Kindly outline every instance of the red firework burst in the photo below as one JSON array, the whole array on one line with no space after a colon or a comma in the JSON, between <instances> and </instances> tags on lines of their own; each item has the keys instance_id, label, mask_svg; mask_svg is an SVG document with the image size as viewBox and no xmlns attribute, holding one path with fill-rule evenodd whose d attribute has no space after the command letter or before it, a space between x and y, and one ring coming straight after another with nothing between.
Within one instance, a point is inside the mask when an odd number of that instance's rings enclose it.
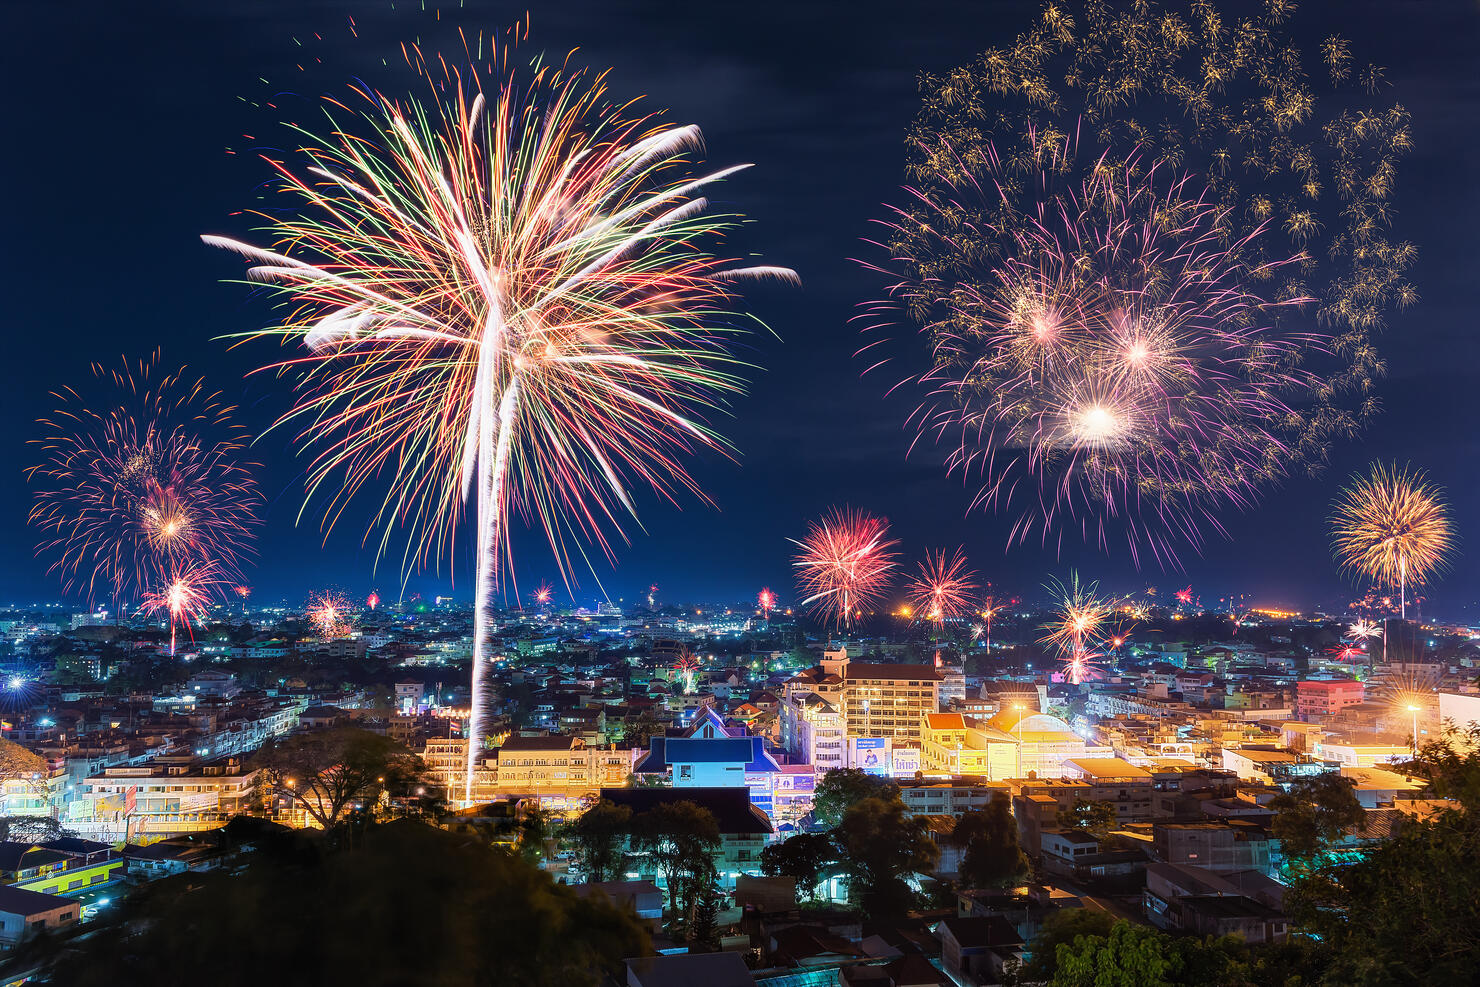
<instances>
[{"instance_id":1,"label":"red firework burst","mask_svg":"<svg viewBox=\"0 0 1480 987\"><path fill-rule=\"evenodd\" d=\"M888 586L896 555L892 550L899 542L888 538L889 522L861 511L835 508L821 519L810 524L807 536L801 540L791 539L800 549L793 562L804 597L801 603L820 618L832 620L840 629L859 617L864 609L877 605Z\"/></svg>"},{"instance_id":2,"label":"red firework burst","mask_svg":"<svg viewBox=\"0 0 1480 987\"><path fill-rule=\"evenodd\" d=\"M975 580L977 575L968 568L966 557L959 547L949 559L944 550L928 552L924 561L920 563L918 575L910 581L908 588L915 617L929 621L940 627L946 622L966 614L971 609L971 596L979 587Z\"/></svg>"},{"instance_id":3,"label":"red firework burst","mask_svg":"<svg viewBox=\"0 0 1480 987\"><path fill-rule=\"evenodd\" d=\"M51 570L61 576L65 588L92 599L101 588L123 602L172 582L176 574L208 561L217 567L219 578L211 584L213 593L240 578L239 563L258 523L255 511L262 500L248 466L237 461L249 438L233 418L234 410L199 380L160 368L158 351L149 360L111 370L95 363L89 395L100 394L104 403L94 409L70 386L56 395L62 403L54 416L41 422L48 434L35 441L46 459L27 473L40 484L29 520L46 535L37 553L54 557Z\"/></svg>"}]
</instances>

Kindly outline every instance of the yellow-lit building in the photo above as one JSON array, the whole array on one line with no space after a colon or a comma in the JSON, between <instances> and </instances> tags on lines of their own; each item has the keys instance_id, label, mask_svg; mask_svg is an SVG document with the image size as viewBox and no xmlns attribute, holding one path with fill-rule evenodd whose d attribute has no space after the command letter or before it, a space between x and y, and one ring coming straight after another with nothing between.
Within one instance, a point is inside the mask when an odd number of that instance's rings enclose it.
<instances>
[{"instance_id":1,"label":"yellow-lit building","mask_svg":"<svg viewBox=\"0 0 1480 987\"><path fill-rule=\"evenodd\" d=\"M576 736L548 736L530 737L510 736L493 754L496 767L495 787L500 794L534 796L553 809L574 809L585 797L597 795L601 788L625 787L639 751L606 747L592 747Z\"/></svg>"},{"instance_id":2,"label":"yellow-lit building","mask_svg":"<svg viewBox=\"0 0 1480 987\"><path fill-rule=\"evenodd\" d=\"M956 713L931 713L924 716L921 727L921 770L928 775L969 776L994 781L1014 777L1017 770L1017 742L1011 735L990 726L986 721Z\"/></svg>"}]
</instances>

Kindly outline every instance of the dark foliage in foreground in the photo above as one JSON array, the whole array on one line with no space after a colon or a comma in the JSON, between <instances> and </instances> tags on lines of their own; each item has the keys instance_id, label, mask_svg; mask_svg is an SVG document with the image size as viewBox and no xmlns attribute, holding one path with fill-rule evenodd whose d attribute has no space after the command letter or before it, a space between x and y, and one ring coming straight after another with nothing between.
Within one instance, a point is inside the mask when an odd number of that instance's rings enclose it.
<instances>
[{"instance_id":1,"label":"dark foliage in foreground","mask_svg":"<svg viewBox=\"0 0 1480 987\"><path fill-rule=\"evenodd\" d=\"M619 969L621 959L647 952L647 936L636 920L602 900L583 900L519 858L409 820L372 828L349 849L331 849L325 840L297 833L260 846L244 870L182 875L159 882L134 895L103 927L67 943L37 944L49 958L48 982L83 987L95 985L208 983L218 987L287 983L398 987L518 984L534 987L596 984L602 972Z\"/></svg>"}]
</instances>

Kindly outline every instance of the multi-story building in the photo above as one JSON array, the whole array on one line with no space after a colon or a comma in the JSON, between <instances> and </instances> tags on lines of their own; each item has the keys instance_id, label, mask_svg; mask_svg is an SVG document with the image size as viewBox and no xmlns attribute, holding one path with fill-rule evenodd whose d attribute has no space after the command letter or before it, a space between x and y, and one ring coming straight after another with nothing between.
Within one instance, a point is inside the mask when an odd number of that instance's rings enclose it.
<instances>
[{"instance_id":1,"label":"multi-story building","mask_svg":"<svg viewBox=\"0 0 1480 987\"><path fill-rule=\"evenodd\" d=\"M938 712L941 672L927 665L852 663L844 649L826 653L820 666L801 672L785 683L781 708L782 743L793 756L810 759L819 771L849 765L847 740L883 740L892 749L921 750L921 725L924 714Z\"/></svg>"},{"instance_id":2,"label":"multi-story building","mask_svg":"<svg viewBox=\"0 0 1480 987\"><path fill-rule=\"evenodd\" d=\"M579 737L551 735L534 737L511 736L492 753L495 767L495 788L498 793L538 798L545 807L561 811L573 811L602 788L625 785L640 751L587 746Z\"/></svg>"},{"instance_id":3,"label":"multi-story building","mask_svg":"<svg viewBox=\"0 0 1480 987\"><path fill-rule=\"evenodd\" d=\"M911 815L944 815L959 817L966 812L984 809L996 793L1011 794L1006 783L983 782L975 779L956 779L951 781L928 781L911 784L905 783L900 786L901 799Z\"/></svg>"},{"instance_id":4,"label":"multi-story building","mask_svg":"<svg viewBox=\"0 0 1480 987\"><path fill-rule=\"evenodd\" d=\"M449 802L462 803L466 790L467 741L459 738L435 738L427 740L421 755L429 776L437 786L446 791ZM479 760L474 769L473 803L493 802L498 796L496 763L490 755Z\"/></svg>"},{"instance_id":5,"label":"multi-story building","mask_svg":"<svg viewBox=\"0 0 1480 987\"><path fill-rule=\"evenodd\" d=\"M1090 787L1084 798L1094 801L1104 802L1114 806L1118 824L1150 820L1153 814L1153 777L1151 773L1118 758L1110 757L1079 757L1066 759L1063 763L1063 775L1065 779L1086 782Z\"/></svg>"},{"instance_id":6,"label":"multi-story building","mask_svg":"<svg viewBox=\"0 0 1480 987\"><path fill-rule=\"evenodd\" d=\"M1267 831L1258 824L1236 819L1224 822L1158 823L1153 828L1153 846L1158 859L1167 863L1194 866L1218 873L1229 873L1252 870L1268 873L1271 862L1271 843Z\"/></svg>"},{"instance_id":7,"label":"multi-story building","mask_svg":"<svg viewBox=\"0 0 1480 987\"><path fill-rule=\"evenodd\" d=\"M1018 769L1017 742L1013 736L989 725L987 721L956 713L929 713L924 716L921 728L921 769L926 775L969 776L997 780L1015 777Z\"/></svg>"},{"instance_id":8,"label":"multi-story building","mask_svg":"<svg viewBox=\"0 0 1480 987\"><path fill-rule=\"evenodd\" d=\"M239 757L225 757L207 761L194 756L160 757L143 764L107 767L102 775L86 779L63 824L82 833L111 841L150 839L221 828L229 818L251 807L257 771L244 771Z\"/></svg>"},{"instance_id":9,"label":"multi-story building","mask_svg":"<svg viewBox=\"0 0 1480 987\"><path fill-rule=\"evenodd\" d=\"M1335 679L1331 680L1303 680L1297 683L1297 711L1300 718L1307 721L1332 716L1349 706L1362 703L1364 694L1364 683L1351 679Z\"/></svg>"}]
</instances>

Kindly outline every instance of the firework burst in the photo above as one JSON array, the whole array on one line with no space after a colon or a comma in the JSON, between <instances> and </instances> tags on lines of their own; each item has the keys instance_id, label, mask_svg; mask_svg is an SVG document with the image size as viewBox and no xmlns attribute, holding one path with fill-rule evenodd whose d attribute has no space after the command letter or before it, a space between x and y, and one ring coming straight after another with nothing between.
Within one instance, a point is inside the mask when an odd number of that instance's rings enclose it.
<instances>
[{"instance_id":1,"label":"firework burst","mask_svg":"<svg viewBox=\"0 0 1480 987\"><path fill-rule=\"evenodd\" d=\"M261 500L249 466L236 460L249 439L219 394L207 391L204 381L161 369L157 352L148 360L111 369L93 364L94 386L87 391L108 393L104 404L90 405L71 387L55 395L62 405L42 424L48 434L35 441L45 460L27 472L40 485L29 520L46 535L37 552L53 559L51 570L59 574L67 591L81 593L91 602L99 591L110 592L117 608L172 581L175 573L207 561L216 564L215 584L240 575L240 561L258 524L256 512Z\"/></svg>"},{"instance_id":2,"label":"firework burst","mask_svg":"<svg viewBox=\"0 0 1480 987\"><path fill-rule=\"evenodd\" d=\"M535 590L532 596L533 601L537 606L544 607L549 605L553 600L554 590L552 585L547 582L542 582Z\"/></svg>"},{"instance_id":3,"label":"firework burst","mask_svg":"<svg viewBox=\"0 0 1480 987\"><path fill-rule=\"evenodd\" d=\"M1381 632L1381 627L1373 621L1363 618L1355 621L1348 626L1347 634L1355 642L1364 642L1379 636Z\"/></svg>"},{"instance_id":4,"label":"firework burst","mask_svg":"<svg viewBox=\"0 0 1480 987\"><path fill-rule=\"evenodd\" d=\"M184 626L193 641L193 622L205 622L209 605L217 598L226 582L222 577L219 566L212 561L190 563L172 570L167 580L159 588L145 592L141 597L140 612L150 616L163 616L167 619L170 631L170 656L176 654L177 627Z\"/></svg>"},{"instance_id":5,"label":"firework burst","mask_svg":"<svg viewBox=\"0 0 1480 987\"><path fill-rule=\"evenodd\" d=\"M805 539L790 539L800 549L793 561L803 598L800 604L841 629L858 618L864 609L876 606L888 587L896 556L893 550L899 542L888 538L889 522L859 510L835 508L819 520L811 523Z\"/></svg>"},{"instance_id":6,"label":"firework burst","mask_svg":"<svg viewBox=\"0 0 1480 987\"><path fill-rule=\"evenodd\" d=\"M366 599L366 607L372 611L376 610L381 600L379 593L373 590Z\"/></svg>"},{"instance_id":7,"label":"firework burst","mask_svg":"<svg viewBox=\"0 0 1480 987\"><path fill-rule=\"evenodd\" d=\"M1408 585L1421 585L1443 569L1455 543L1447 507L1438 488L1429 483L1424 472L1377 463L1366 477L1356 477L1337 500L1333 521L1335 553L1343 568L1368 578L1382 586L1400 589L1400 616L1405 617Z\"/></svg>"},{"instance_id":8,"label":"firework burst","mask_svg":"<svg viewBox=\"0 0 1480 987\"><path fill-rule=\"evenodd\" d=\"M767 587L760 589L757 598L757 604L765 619L769 620L770 613L775 609L777 602L777 598L775 593Z\"/></svg>"},{"instance_id":9,"label":"firework burst","mask_svg":"<svg viewBox=\"0 0 1480 987\"><path fill-rule=\"evenodd\" d=\"M691 653L686 652L678 656L672 667L672 671L683 684L683 690L685 694L692 694L695 689L695 681L696 675L700 668L700 664L695 656Z\"/></svg>"},{"instance_id":10,"label":"firework burst","mask_svg":"<svg viewBox=\"0 0 1480 987\"><path fill-rule=\"evenodd\" d=\"M1164 566L1178 545L1197 547L1228 511L1252 503L1283 477L1321 469L1334 443L1357 433L1379 410L1374 384L1386 371L1374 338L1418 294L1407 278L1418 252L1388 221L1401 163L1415 145L1408 112L1392 100L1380 67L1363 63L1348 42L1333 34L1316 48L1305 42L1319 30L1294 3L1160 2L1068 4L1046 0L1025 30L965 64L919 76L920 110L908 132L910 189L886 236L891 303L880 322L911 322L922 330L928 370L905 372L926 393L914 425L948 452L952 468L980 471L982 505L1017 515L1016 536L1105 542L1113 525L1137 555L1153 549ZM870 343L870 364L884 362Z\"/></svg>"},{"instance_id":11,"label":"firework burst","mask_svg":"<svg viewBox=\"0 0 1480 987\"><path fill-rule=\"evenodd\" d=\"M946 623L970 612L972 595L979 589L974 572L969 569L964 552L958 548L953 555L948 557L943 549L927 553L925 560L919 564L919 572L907 585L915 615L934 624L938 631Z\"/></svg>"},{"instance_id":12,"label":"firework burst","mask_svg":"<svg viewBox=\"0 0 1480 987\"><path fill-rule=\"evenodd\" d=\"M319 450L309 471L309 493L327 492L326 524L370 481L391 481L372 520L384 552L394 527L409 532L403 568L448 556L472 503L476 566L473 681L465 798L471 800L475 751L487 733L491 610L511 557L510 520L517 513L543 530L567 582L582 544L594 543L609 556L623 517L635 516L634 485L674 500L683 492L704 496L680 462L694 448L728 449L706 421L745 383L726 341L746 328L733 314L738 280L796 277L784 268L737 267L703 247L737 218L709 216L699 191L744 166L694 176L689 166L702 144L696 126L665 126L607 95L604 75L537 65L523 82L512 69L512 45L497 45L491 56L446 59L406 46L406 60L432 84L429 104L365 91L358 120L335 116L344 105L332 100L324 138L306 134L305 168L272 163L293 206L268 215L265 232L281 253L218 237L204 239L253 259L252 278L277 286L292 308L284 324L268 333L307 344L308 354L283 365L302 377L303 395L285 420L300 424L302 442Z\"/></svg>"},{"instance_id":13,"label":"firework burst","mask_svg":"<svg viewBox=\"0 0 1480 987\"><path fill-rule=\"evenodd\" d=\"M897 211L892 230L912 251L884 309L928 313L921 330L930 342L931 369L912 380L927 396L910 420L923 438L946 446L948 471L981 477L977 505L1008 510L1026 478L1038 503L1018 512L1009 541L1021 542L1037 531L1045 543L1070 526L1105 548L1111 524L1123 526L1133 556L1148 547L1162 565L1175 562L1178 544L1201 545L1201 532L1222 505L1247 506L1288 468L1292 406L1321 384L1298 364L1322 339L1284 327L1309 299L1299 296L1274 300L1258 293L1273 270L1300 259L1263 260L1262 226L1229 243L1226 215L1189 176L1173 177L1168 166L1131 160L1116 168L1102 157L1077 188L1056 192L1054 182L1070 165L1054 156L1037 176L1037 208L1009 215L986 233L1001 253L945 295L936 279L908 274L931 269L926 255L966 250L949 221L967 199L1009 195L1004 167L989 150L985 175L970 172L937 196L916 192L913 209Z\"/></svg>"},{"instance_id":14,"label":"firework burst","mask_svg":"<svg viewBox=\"0 0 1480 987\"><path fill-rule=\"evenodd\" d=\"M1113 602L1099 595L1097 582L1082 583L1077 572L1072 572L1068 583L1054 582L1047 587L1056 601L1053 618L1041 628L1048 632L1040 641L1060 652L1066 676L1074 685L1097 676L1099 669L1095 661L1102 657L1091 645L1098 642L1104 625L1111 619L1115 609Z\"/></svg>"},{"instance_id":15,"label":"firework burst","mask_svg":"<svg viewBox=\"0 0 1480 987\"><path fill-rule=\"evenodd\" d=\"M333 591L323 591L311 594L305 611L305 615L318 637L325 642L348 636L353 627L351 604L344 595Z\"/></svg>"}]
</instances>

